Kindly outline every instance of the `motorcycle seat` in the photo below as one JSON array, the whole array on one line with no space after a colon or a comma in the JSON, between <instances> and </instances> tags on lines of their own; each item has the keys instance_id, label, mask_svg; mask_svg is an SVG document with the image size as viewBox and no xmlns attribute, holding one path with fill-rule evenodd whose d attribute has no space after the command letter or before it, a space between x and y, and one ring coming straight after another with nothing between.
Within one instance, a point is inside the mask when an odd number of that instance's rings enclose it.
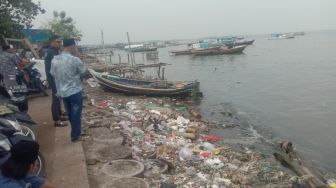
<instances>
[{"instance_id":1,"label":"motorcycle seat","mask_svg":"<svg viewBox=\"0 0 336 188\"><path fill-rule=\"evenodd\" d=\"M6 137L9 137L13 135L16 131L14 128L0 127L0 133L4 134Z\"/></svg>"}]
</instances>

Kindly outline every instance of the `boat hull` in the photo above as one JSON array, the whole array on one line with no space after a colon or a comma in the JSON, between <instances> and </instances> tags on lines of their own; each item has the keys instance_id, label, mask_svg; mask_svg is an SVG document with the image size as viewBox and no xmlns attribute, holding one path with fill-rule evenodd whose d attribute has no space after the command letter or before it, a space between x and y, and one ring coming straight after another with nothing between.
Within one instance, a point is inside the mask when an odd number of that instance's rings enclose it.
<instances>
[{"instance_id":1,"label":"boat hull","mask_svg":"<svg viewBox=\"0 0 336 188\"><path fill-rule=\"evenodd\" d=\"M232 48L222 48L210 50L204 51L197 50L199 51L194 51L192 50L193 55L199 56L206 55L218 55L229 54L233 54L242 53L246 47L246 45L242 45L240 46L236 46Z\"/></svg>"},{"instance_id":2,"label":"boat hull","mask_svg":"<svg viewBox=\"0 0 336 188\"><path fill-rule=\"evenodd\" d=\"M189 50L187 50L173 51L169 52L177 56L178 55L188 55L192 54L191 50L187 49Z\"/></svg>"},{"instance_id":3,"label":"boat hull","mask_svg":"<svg viewBox=\"0 0 336 188\"><path fill-rule=\"evenodd\" d=\"M247 40L245 41L239 41L235 42L235 45L239 46L242 45L252 45L253 44L255 40Z\"/></svg>"},{"instance_id":4,"label":"boat hull","mask_svg":"<svg viewBox=\"0 0 336 188\"><path fill-rule=\"evenodd\" d=\"M135 53L136 52L146 52L157 51L157 48L140 48L138 49L134 49L128 50L127 48L127 51L130 51Z\"/></svg>"},{"instance_id":5,"label":"boat hull","mask_svg":"<svg viewBox=\"0 0 336 188\"><path fill-rule=\"evenodd\" d=\"M120 92L122 93L136 95L159 96L186 96L191 94L191 93L194 89L194 83L192 82L187 83L185 87L179 88L166 88L168 89L160 88L162 89L144 87L144 85L131 85L125 84L105 78L101 76L97 75L97 73L92 70L89 70L92 76L97 80L99 84L105 88ZM148 81L143 81L144 83Z\"/></svg>"}]
</instances>

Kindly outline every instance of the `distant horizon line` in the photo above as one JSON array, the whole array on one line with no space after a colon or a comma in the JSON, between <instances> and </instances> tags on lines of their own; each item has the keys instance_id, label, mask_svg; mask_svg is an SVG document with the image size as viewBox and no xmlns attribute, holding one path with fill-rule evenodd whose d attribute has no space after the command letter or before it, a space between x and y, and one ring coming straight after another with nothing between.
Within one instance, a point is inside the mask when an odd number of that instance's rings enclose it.
<instances>
[{"instance_id":1,"label":"distant horizon line","mask_svg":"<svg viewBox=\"0 0 336 188\"><path fill-rule=\"evenodd\" d=\"M133 43L153 42L158 41L173 41L194 40L207 38L222 37L224 36L207 36L205 37L192 38L186 39L188 38L180 39L156 39L150 40L134 41L130 41ZM311 30L303 31L305 30L299 31L295 31L277 32L272 32L275 33L287 33L304 32L309 32L307 33L316 32L321 32L332 31L336 31L336 29L323 29L319 30ZM248 34L230 35L223 35L226 36L255 36L270 35L271 33L262 33L257 34ZM78 45L94 46L101 45L101 43L95 43L97 44L89 43L85 43L81 44L81 42L79 42L80 44ZM114 45L120 43L122 43L123 44L128 42L122 42L106 43L106 41L105 40L105 45Z\"/></svg>"}]
</instances>

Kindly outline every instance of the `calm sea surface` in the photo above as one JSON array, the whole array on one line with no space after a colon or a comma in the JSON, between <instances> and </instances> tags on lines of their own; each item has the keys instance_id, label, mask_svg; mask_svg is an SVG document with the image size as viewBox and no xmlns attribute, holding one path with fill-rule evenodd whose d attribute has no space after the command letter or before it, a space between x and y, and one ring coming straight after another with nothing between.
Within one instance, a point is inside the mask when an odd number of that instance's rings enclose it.
<instances>
[{"instance_id":1,"label":"calm sea surface","mask_svg":"<svg viewBox=\"0 0 336 188\"><path fill-rule=\"evenodd\" d=\"M185 45L159 49L159 57L161 62L171 63L171 66L166 67L166 74L168 79L177 80L199 80L201 84L201 89L204 95L200 108L204 118L213 121L221 122L221 117L218 112L232 111L247 120L248 124L258 130L268 130L278 139L286 139L291 140L304 157L312 161L320 167L327 170L336 171L336 31L310 33L293 39L279 40L268 40L266 36L256 36L254 45L248 46L243 54L235 55L225 55L201 57L183 56L171 56L168 51L187 48Z\"/></svg>"}]
</instances>

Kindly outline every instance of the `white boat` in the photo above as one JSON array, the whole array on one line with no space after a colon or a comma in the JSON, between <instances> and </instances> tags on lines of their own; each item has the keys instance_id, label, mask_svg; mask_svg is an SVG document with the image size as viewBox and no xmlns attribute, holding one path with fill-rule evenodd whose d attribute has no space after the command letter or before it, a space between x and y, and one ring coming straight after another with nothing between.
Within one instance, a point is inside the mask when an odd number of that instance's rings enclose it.
<instances>
[{"instance_id":1,"label":"white boat","mask_svg":"<svg viewBox=\"0 0 336 188\"><path fill-rule=\"evenodd\" d=\"M140 52L155 51L158 49L155 47L148 46L144 44L135 44L133 45L127 45L123 48L127 51L136 52Z\"/></svg>"}]
</instances>

